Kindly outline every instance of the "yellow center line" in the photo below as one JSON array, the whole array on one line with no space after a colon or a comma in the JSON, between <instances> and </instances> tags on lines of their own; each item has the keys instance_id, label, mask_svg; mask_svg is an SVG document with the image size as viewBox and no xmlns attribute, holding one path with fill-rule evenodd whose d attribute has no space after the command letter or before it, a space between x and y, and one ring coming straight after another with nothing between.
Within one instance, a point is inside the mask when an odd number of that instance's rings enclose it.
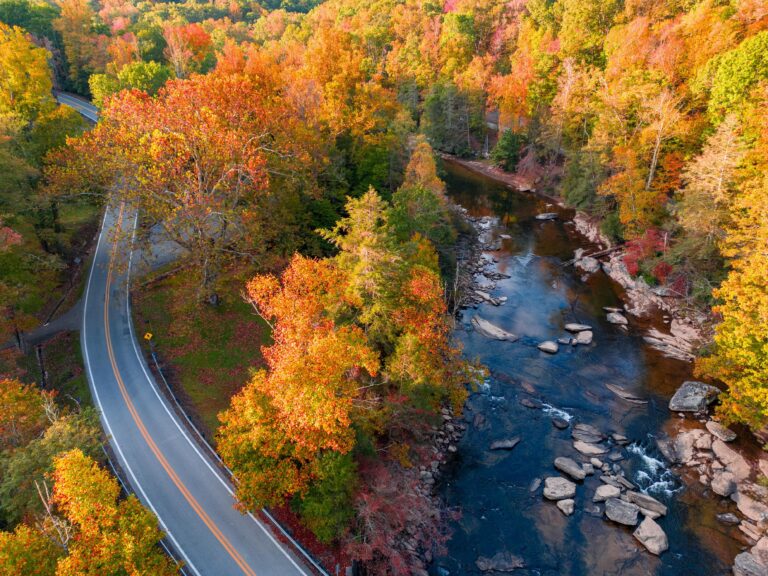
<instances>
[{"instance_id":1,"label":"yellow center line","mask_svg":"<svg viewBox=\"0 0 768 576\"><path fill-rule=\"evenodd\" d=\"M190 505L233 559L247 576L256 576L256 574L233 546L183 483L156 444L146 428L133 403L118 369L113 350L109 325L109 303L113 269L118 240L114 241L109 261L104 307L104 325L108 356L122 396L133 419L143 437L163 468ZM124 204L120 208L117 224L118 231L122 225Z\"/></svg>"}]
</instances>

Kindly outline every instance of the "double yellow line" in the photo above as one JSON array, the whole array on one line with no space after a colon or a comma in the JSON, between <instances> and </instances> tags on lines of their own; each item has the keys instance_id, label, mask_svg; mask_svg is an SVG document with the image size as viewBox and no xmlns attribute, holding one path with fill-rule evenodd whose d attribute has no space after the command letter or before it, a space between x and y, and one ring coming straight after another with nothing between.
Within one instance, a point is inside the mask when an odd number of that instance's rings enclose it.
<instances>
[{"instance_id":1,"label":"double yellow line","mask_svg":"<svg viewBox=\"0 0 768 576\"><path fill-rule=\"evenodd\" d=\"M256 576L256 574L205 511L181 480L158 447L146 428L133 403L118 369L113 350L109 322L109 305L114 263L118 245L118 241L116 237L110 254L104 304L104 323L106 344L109 359L122 396L133 419L142 436L157 459L170 478L190 505L233 559L247 576ZM120 207L116 229L120 230L122 226L124 208L124 204Z\"/></svg>"}]
</instances>

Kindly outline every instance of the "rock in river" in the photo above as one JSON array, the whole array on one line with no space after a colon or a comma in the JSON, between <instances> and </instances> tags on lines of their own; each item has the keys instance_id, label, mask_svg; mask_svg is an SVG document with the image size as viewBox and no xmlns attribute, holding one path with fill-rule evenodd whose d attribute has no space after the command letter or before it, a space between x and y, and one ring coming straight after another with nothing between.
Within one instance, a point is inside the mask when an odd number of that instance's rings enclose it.
<instances>
[{"instance_id":1,"label":"rock in river","mask_svg":"<svg viewBox=\"0 0 768 576\"><path fill-rule=\"evenodd\" d=\"M539 350L552 354L558 353L559 348L558 344L553 341L544 341L537 345Z\"/></svg>"},{"instance_id":2,"label":"rock in river","mask_svg":"<svg viewBox=\"0 0 768 576\"><path fill-rule=\"evenodd\" d=\"M695 381L685 381L678 389L670 401L669 406L670 410L676 412L697 412L704 411L717 397L720 392L720 390L714 386L701 382Z\"/></svg>"},{"instance_id":3,"label":"rock in river","mask_svg":"<svg viewBox=\"0 0 768 576\"><path fill-rule=\"evenodd\" d=\"M546 213L538 214L535 218L542 221L551 220L557 219L558 215L556 213L548 212Z\"/></svg>"},{"instance_id":4,"label":"rock in river","mask_svg":"<svg viewBox=\"0 0 768 576\"><path fill-rule=\"evenodd\" d=\"M579 423L574 426L572 432L572 436L575 440L579 440L583 442L595 444L605 440L605 435L596 428L588 424Z\"/></svg>"},{"instance_id":5,"label":"rock in river","mask_svg":"<svg viewBox=\"0 0 768 576\"><path fill-rule=\"evenodd\" d=\"M654 512L661 515L667 515L667 506L650 496L639 492L628 491L625 496L628 501L639 506L640 508Z\"/></svg>"},{"instance_id":6,"label":"rock in river","mask_svg":"<svg viewBox=\"0 0 768 576\"><path fill-rule=\"evenodd\" d=\"M576 339L577 344L584 345L588 345L592 343L593 339L593 331L582 331L577 334Z\"/></svg>"},{"instance_id":7,"label":"rock in river","mask_svg":"<svg viewBox=\"0 0 768 576\"><path fill-rule=\"evenodd\" d=\"M753 555L748 552L742 552L736 556L733 567L733 576L768 576L768 568L757 560Z\"/></svg>"},{"instance_id":8,"label":"rock in river","mask_svg":"<svg viewBox=\"0 0 768 576\"><path fill-rule=\"evenodd\" d=\"M562 418L557 417L553 417L555 418L552 418L552 424L557 428L561 430L566 429L569 425L568 421Z\"/></svg>"},{"instance_id":9,"label":"rock in river","mask_svg":"<svg viewBox=\"0 0 768 576\"><path fill-rule=\"evenodd\" d=\"M723 497L729 497L736 489L735 478L731 472L719 470L718 471L714 471L711 484L712 491Z\"/></svg>"},{"instance_id":10,"label":"rock in river","mask_svg":"<svg viewBox=\"0 0 768 576\"><path fill-rule=\"evenodd\" d=\"M474 316L471 321L471 323L477 331L479 333L489 338L504 341L508 341L513 342L517 340L518 336L504 330L479 316Z\"/></svg>"},{"instance_id":11,"label":"rock in river","mask_svg":"<svg viewBox=\"0 0 768 576\"><path fill-rule=\"evenodd\" d=\"M593 502L602 502L607 500L611 498L619 498L621 491L618 487L611 485L607 484L603 484L598 487L593 497Z\"/></svg>"},{"instance_id":12,"label":"rock in river","mask_svg":"<svg viewBox=\"0 0 768 576\"><path fill-rule=\"evenodd\" d=\"M559 476L555 477L549 477L544 480L544 497L550 500L559 500L571 498L575 495L576 489L576 484L562 477Z\"/></svg>"},{"instance_id":13,"label":"rock in river","mask_svg":"<svg viewBox=\"0 0 768 576\"><path fill-rule=\"evenodd\" d=\"M516 436L512 438L499 440L492 442L490 446L490 450L510 450L514 448L520 441L520 436Z\"/></svg>"},{"instance_id":14,"label":"rock in river","mask_svg":"<svg viewBox=\"0 0 768 576\"><path fill-rule=\"evenodd\" d=\"M511 572L518 568L524 567L524 561L520 558L506 551L496 553L493 557L478 557L475 563L478 569L484 572L492 571L497 572Z\"/></svg>"},{"instance_id":15,"label":"rock in river","mask_svg":"<svg viewBox=\"0 0 768 576\"><path fill-rule=\"evenodd\" d=\"M554 460L554 467L572 478L576 480L583 480L587 474L580 465L570 458L564 457L559 457Z\"/></svg>"},{"instance_id":16,"label":"rock in river","mask_svg":"<svg viewBox=\"0 0 768 576\"><path fill-rule=\"evenodd\" d=\"M633 534L635 538L641 542L651 554L659 555L668 549L668 540L664 530L651 518L645 517Z\"/></svg>"},{"instance_id":17,"label":"rock in river","mask_svg":"<svg viewBox=\"0 0 768 576\"><path fill-rule=\"evenodd\" d=\"M637 525L637 520L639 509L637 505L615 498L610 498L606 500L605 513L607 517L615 522L631 526Z\"/></svg>"},{"instance_id":18,"label":"rock in river","mask_svg":"<svg viewBox=\"0 0 768 576\"><path fill-rule=\"evenodd\" d=\"M559 509L567 516L569 516L573 514L575 506L575 501L572 499L565 499L559 500L556 504Z\"/></svg>"},{"instance_id":19,"label":"rock in river","mask_svg":"<svg viewBox=\"0 0 768 576\"><path fill-rule=\"evenodd\" d=\"M707 430L712 434L724 442L731 442L736 439L737 436L736 433L719 423L714 421L707 421L706 426Z\"/></svg>"},{"instance_id":20,"label":"rock in river","mask_svg":"<svg viewBox=\"0 0 768 576\"><path fill-rule=\"evenodd\" d=\"M585 324L575 323L566 323L564 327L566 331L574 333L585 331L589 331L593 328L590 326Z\"/></svg>"},{"instance_id":21,"label":"rock in river","mask_svg":"<svg viewBox=\"0 0 768 576\"><path fill-rule=\"evenodd\" d=\"M727 513L716 514L716 518L720 523L733 526L738 525L740 521L739 517L732 513L729 512Z\"/></svg>"},{"instance_id":22,"label":"rock in river","mask_svg":"<svg viewBox=\"0 0 768 576\"><path fill-rule=\"evenodd\" d=\"M605 454L609 450L602 446L595 444L591 444L580 440L576 440L573 444L574 448L581 453L587 456L595 456Z\"/></svg>"},{"instance_id":23,"label":"rock in river","mask_svg":"<svg viewBox=\"0 0 768 576\"><path fill-rule=\"evenodd\" d=\"M609 312L606 317L607 321L612 324L619 325L627 325L628 321L625 316L618 312Z\"/></svg>"}]
</instances>

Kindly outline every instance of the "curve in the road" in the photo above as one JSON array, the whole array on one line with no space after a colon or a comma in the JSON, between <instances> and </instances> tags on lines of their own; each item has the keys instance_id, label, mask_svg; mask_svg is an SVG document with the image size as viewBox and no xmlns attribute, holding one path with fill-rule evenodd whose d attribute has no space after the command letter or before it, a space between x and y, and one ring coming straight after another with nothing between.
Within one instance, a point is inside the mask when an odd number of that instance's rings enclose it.
<instances>
[{"instance_id":1,"label":"curve in the road","mask_svg":"<svg viewBox=\"0 0 768 576\"><path fill-rule=\"evenodd\" d=\"M137 346L130 319L127 277L116 277L115 260L119 251L117 237L106 253L102 241L108 230L123 227L124 207L111 226L109 210L105 216L85 294L82 342L88 377L107 431L121 464L130 476L130 483L138 492L140 497L156 514L164 531L191 571L202 576L236 574L256 575L306 575L310 573L281 545L261 522L251 515L243 516L233 508L234 501L232 488L194 443L167 405L150 376ZM100 307L93 295L103 287L103 301ZM125 292L114 289L121 281L125 282ZM122 348L116 351L116 341L112 338L119 337ZM125 299L125 308L117 301Z\"/></svg>"}]
</instances>

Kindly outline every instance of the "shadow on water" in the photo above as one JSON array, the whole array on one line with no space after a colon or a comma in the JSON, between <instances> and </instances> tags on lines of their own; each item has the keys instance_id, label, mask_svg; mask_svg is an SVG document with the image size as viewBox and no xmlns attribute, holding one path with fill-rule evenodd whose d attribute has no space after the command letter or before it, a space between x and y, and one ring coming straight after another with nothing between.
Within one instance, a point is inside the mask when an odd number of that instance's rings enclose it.
<instances>
[{"instance_id":1,"label":"shadow on water","mask_svg":"<svg viewBox=\"0 0 768 576\"><path fill-rule=\"evenodd\" d=\"M439 488L450 506L460 507L463 516L454 524L447 556L434 561L432 574L481 574L474 562L505 550L524 559L526 567L515 574L628 575L707 575L727 573L740 544L713 517L726 509L696 487L686 488L666 466L655 449L654 439L674 417L666 408L671 393L691 373L689 364L665 357L645 344L633 320L628 330L606 323L603 306L621 306L622 290L600 271L584 282L573 268L560 265L572 257L575 248L588 246L567 223L573 213L449 163L446 176L450 196L474 215L499 219L492 233L501 240L502 249L493 253L497 270L511 277L497 282L492 294L509 298L503 306L484 305L464 311L456 331L467 356L479 358L492 372L487 384L469 398L464 414L469 426ZM610 433L625 434L634 444L620 452L625 458L618 463L635 483L670 506L669 514L658 521L669 537L670 550L659 558L650 554L633 538L631 529L605 521L591 500L600 479L591 475L577 488L575 513L568 518L530 486L536 479L557 474L551 463L558 455L583 460L571 445L570 428L561 431L551 424L556 411ZM594 342L588 346L562 346L555 356L537 350L536 343L565 336L565 322L583 322L593 326ZM490 341L472 330L470 320L476 314L522 337L517 343ZM639 406L616 397L604 384L618 385L649 401ZM523 441L511 452L488 450L490 442L519 434ZM558 212L558 221L537 222L536 213ZM519 401L526 399L543 402L546 410L525 408Z\"/></svg>"}]
</instances>

